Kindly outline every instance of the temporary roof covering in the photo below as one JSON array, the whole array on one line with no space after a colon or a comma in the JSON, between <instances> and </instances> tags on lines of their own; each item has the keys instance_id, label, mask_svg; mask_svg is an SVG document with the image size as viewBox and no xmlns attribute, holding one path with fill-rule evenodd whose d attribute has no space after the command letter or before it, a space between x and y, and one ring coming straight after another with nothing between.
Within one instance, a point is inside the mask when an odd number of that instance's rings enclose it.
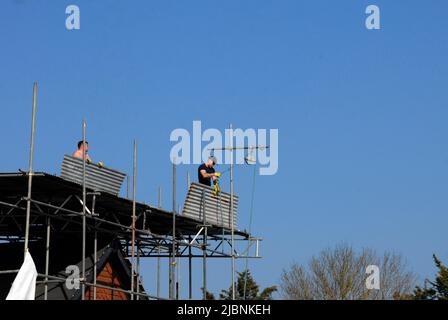
<instances>
[{"instance_id":1,"label":"temporary roof covering","mask_svg":"<svg viewBox=\"0 0 448 320\"><path fill-rule=\"evenodd\" d=\"M51 217L52 223L61 232L72 233L80 233L82 220L79 214L82 210L82 188L80 184L65 180L57 176L42 172L33 174L32 181L32 223L30 229L30 237L36 235L45 236L45 217ZM26 200L28 185L28 175L22 172L17 173L0 173L0 235L15 236L23 237L24 233ZM94 218L87 213L87 226L95 224L99 229L112 235L130 233L130 227L132 223L132 201L107 192L103 192L95 194ZM150 231L151 233L161 235L169 235L172 231L172 213L143 203L136 203L136 228ZM195 235L203 222L198 215L198 219L181 215L176 215L176 233L187 235ZM210 236L230 233L230 228L211 223L207 231ZM94 189L87 188L87 195L86 202L88 211L92 211ZM250 236L244 231L235 230L235 234L246 238ZM17 204L14 211L10 211L13 204ZM59 206L70 212L58 210ZM42 215L41 220L36 213ZM121 225L128 226L125 230Z\"/></svg>"}]
</instances>

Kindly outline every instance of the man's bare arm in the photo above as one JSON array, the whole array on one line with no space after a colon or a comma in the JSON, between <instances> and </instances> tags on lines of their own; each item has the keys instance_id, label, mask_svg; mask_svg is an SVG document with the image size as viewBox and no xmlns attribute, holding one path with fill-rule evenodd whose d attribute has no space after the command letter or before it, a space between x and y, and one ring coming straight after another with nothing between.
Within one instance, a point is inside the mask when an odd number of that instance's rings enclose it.
<instances>
[{"instance_id":1,"label":"man's bare arm","mask_svg":"<svg viewBox=\"0 0 448 320\"><path fill-rule=\"evenodd\" d=\"M205 169L201 169L203 170L200 170L200 172L203 178L212 178L213 180L214 182L216 178L215 176L215 173L207 173Z\"/></svg>"}]
</instances>

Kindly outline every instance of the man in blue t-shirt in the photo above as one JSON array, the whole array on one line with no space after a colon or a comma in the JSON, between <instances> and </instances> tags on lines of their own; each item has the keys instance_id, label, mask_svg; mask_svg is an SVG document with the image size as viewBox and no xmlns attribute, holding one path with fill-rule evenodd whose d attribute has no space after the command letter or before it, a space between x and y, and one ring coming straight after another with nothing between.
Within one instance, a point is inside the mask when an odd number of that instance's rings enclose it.
<instances>
[{"instance_id":1,"label":"man in blue t-shirt","mask_svg":"<svg viewBox=\"0 0 448 320\"><path fill-rule=\"evenodd\" d=\"M198 182L201 184L208 185L206 186L211 186L211 178L215 184L216 179L220 176L220 174L215 172L215 169L213 168L216 164L217 163L217 159L213 156L212 156L208 158L207 162L204 163L198 167Z\"/></svg>"}]
</instances>

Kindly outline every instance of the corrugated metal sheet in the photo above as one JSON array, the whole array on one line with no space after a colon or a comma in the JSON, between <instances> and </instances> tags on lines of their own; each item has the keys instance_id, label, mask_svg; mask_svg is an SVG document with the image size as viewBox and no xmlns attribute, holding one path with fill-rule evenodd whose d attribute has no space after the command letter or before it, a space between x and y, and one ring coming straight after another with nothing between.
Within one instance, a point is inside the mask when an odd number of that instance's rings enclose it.
<instances>
[{"instance_id":1,"label":"corrugated metal sheet","mask_svg":"<svg viewBox=\"0 0 448 320\"><path fill-rule=\"evenodd\" d=\"M118 171L104 167L100 168L98 165L90 163L86 163L86 187L98 191L108 192L115 195L119 194L121 186L126 175ZM83 168L83 164L82 160L65 154L62 165L61 172L61 178L70 181L82 184Z\"/></svg>"},{"instance_id":2,"label":"corrugated metal sheet","mask_svg":"<svg viewBox=\"0 0 448 320\"><path fill-rule=\"evenodd\" d=\"M215 194L213 188L197 183L192 183L189 188L183 209L182 214L189 217L203 221L202 199L204 191L205 205L206 222L228 228L231 228L230 199L230 193L221 192L218 197ZM239 200L238 196L234 195L234 206L233 215L234 227L236 230L237 214L237 209Z\"/></svg>"}]
</instances>

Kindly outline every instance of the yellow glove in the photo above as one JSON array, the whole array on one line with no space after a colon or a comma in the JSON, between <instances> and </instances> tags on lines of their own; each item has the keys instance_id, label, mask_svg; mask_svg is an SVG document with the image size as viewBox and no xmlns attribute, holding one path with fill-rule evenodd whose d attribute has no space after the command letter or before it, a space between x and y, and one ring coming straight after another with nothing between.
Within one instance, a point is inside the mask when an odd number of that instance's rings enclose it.
<instances>
[{"instance_id":1,"label":"yellow glove","mask_svg":"<svg viewBox=\"0 0 448 320\"><path fill-rule=\"evenodd\" d=\"M220 192L220 187L218 183L215 183L214 186L214 191L215 195L218 195Z\"/></svg>"},{"instance_id":2,"label":"yellow glove","mask_svg":"<svg viewBox=\"0 0 448 320\"><path fill-rule=\"evenodd\" d=\"M217 172L213 175L215 175L215 177L220 178L221 177L221 173Z\"/></svg>"}]
</instances>

